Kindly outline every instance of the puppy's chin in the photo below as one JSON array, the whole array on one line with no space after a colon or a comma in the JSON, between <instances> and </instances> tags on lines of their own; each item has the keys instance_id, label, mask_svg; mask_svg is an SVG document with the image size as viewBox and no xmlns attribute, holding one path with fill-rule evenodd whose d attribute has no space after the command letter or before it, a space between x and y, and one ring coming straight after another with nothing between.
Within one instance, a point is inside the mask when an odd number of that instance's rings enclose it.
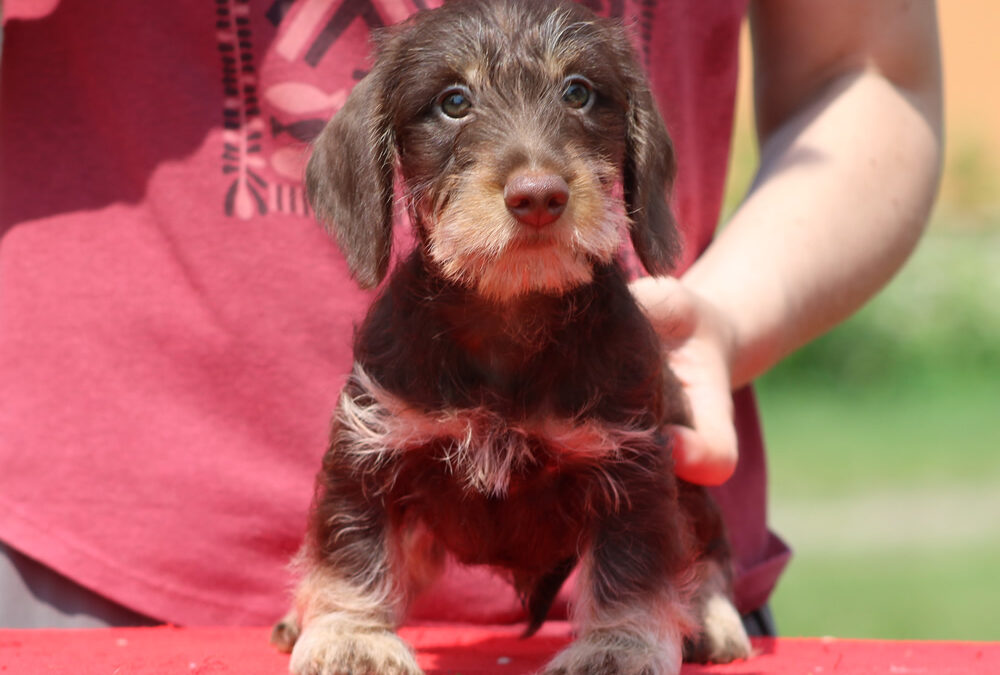
<instances>
[{"instance_id":1,"label":"puppy's chin","mask_svg":"<svg viewBox=\"0 0 1000 675\"><path fill-rule=\"evenodd\" d=\"M601 242L582 242L578 229L572 223L553 223L553 231L544 235L520 233L516 223L510 227L510 234L500 246L487 250L463 246L453 247L433 237L429 249L431 257L443 276L474 290L486 300L501 303L509 302L530 294L562 295L593 280L595 265L610 262L622 243L621 232L625 229L614 224L609 224Z\"/></svg>"},{"instance_id":2,"label":"puppy's chin","mask_svg":"<svg viewBox=\"0 0 1000 675\"><path fill-rule=\"evenodd\" d=\"M593 278L593 261L586 256L555 243L533 242L529 245L520 245L516 242L495 259L486 261L476 273L473 280L476 291L486 299L497 302L507 302L532 293L555 295L563 294L577 287L591 282Z\"/></svg>"},{"instance_id":3,"label":"puppy's chin","mask_svg":"<svg viewBox=\"0 0 1000 675\"><path fill-rule=\"evenodd\" d=\"M540 231L531 230L520 224L503 208L462 209L447 210L434 219L424 218L428 239L428 251L433 262L444 277L474 290L487 300L504 303L535 293L561 295L592 281L595 265L610 263L619 249L630 224L620 201L607 194L582 215L579 209L571 209L558 220Z\"/></svg>"}]
</instances>

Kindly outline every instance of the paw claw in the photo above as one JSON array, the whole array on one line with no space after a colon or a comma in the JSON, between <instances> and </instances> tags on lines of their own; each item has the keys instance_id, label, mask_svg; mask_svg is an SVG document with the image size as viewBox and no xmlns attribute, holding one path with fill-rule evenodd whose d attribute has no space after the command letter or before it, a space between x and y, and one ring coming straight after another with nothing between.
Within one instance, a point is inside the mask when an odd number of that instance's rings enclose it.
<instances>
[{"instance_id":1,"label":"paw claw","mask_svg":"<svg viewBox=\"0 0 1000 675\"><path fill-rule=\"evenodd\" d=\"M269 642L280 651L287 653L291 652L300 634L300 630L297 619L294 613L290 613L277 623L273 627L270 635Z\"/></svg>"}]
</instances>

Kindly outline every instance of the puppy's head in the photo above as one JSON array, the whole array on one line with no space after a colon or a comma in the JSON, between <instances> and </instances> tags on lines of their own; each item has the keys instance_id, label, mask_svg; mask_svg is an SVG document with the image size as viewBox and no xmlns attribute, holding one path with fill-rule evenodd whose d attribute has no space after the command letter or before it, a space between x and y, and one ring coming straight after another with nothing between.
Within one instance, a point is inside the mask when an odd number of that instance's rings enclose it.
<instances>
[{"instance_id":1,"label":"puppy's head","mask_svg":"<svg viewBox=\"0 0 1000 675\"><path fill-rule=\"evenodd\" d=\"M533 292L560 293L591 280L595 264L611 262L627 229L642 263L651 274L668 272L677 246L676 230L664 197L674 174L673 147L623 28L571 2L490 1L462 0L419 15L382 35L377 62L319 137L307 171L307 188L315 211L334 232L358 283L368 288L382 280L389 265L396 165L429 263L444 276L500 301Z\"/></svg>"}]
</instances>

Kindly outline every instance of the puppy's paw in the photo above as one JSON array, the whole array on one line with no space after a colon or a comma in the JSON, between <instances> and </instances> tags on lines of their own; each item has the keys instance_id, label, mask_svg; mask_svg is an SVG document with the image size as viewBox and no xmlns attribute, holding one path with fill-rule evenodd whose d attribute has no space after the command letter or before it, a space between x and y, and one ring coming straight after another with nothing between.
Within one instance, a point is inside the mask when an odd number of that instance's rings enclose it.
<instances>
[{"instance_id":1,"label":"puppy's paw","mask_svg":"<svg viewBox=\"0 0 1000 675\"><path fill-rule=\"evenodd\" d=\"M290 670L293 675L423 675L410 648L393 632L386 630L354 626L348 623L321 620L307 625L293 647L290 663Z\"/></svg>"},{"instance_id":2,"label":"puppy's paw","mask_svg":"<svg viewBox=\"0 0 1000 675\"><path fill-rule=\"evenodd\" d=\"M701 631L685 644L684 655L686 661L701 663L728 663L735 660L748 658L751 653L751 646L739 613L728 598L720 594L713 594L708 597L701 609Z\"/></svg>"},{"instance_id":3,"label":"puppy's paw","mask_svg":"<svg viewBox=\"0 0 1000 675\"><path fill-rule=\"evenodd\" d=\"M678 675L681 665L681 645L667 640L651 641L628 632L610 631L595 631L583 636L560 652L542 671L542 675Z\"/></svg>"}]
</instances>

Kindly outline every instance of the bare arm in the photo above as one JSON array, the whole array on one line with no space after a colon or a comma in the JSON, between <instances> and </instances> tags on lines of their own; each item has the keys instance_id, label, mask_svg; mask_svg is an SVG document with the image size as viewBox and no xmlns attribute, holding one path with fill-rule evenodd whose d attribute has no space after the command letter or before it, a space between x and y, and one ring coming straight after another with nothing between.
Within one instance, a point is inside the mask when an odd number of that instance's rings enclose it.
<instances>
[{"instance_id":1,"label":"bare arm","mask_svg":"<svg viewBox=\"0 0 1000 675\"><path fill-rule=\"evenodd\" d=\"M883 286L910 254L925 226L936 189L941 163L941 86L935 8L930 0L768 0L751 5L755 66L755 93L762 164L747 196L718 238L680 281L642 280L633 288L666 339L677 347L671 363L689 385L696 431L681 431L680 476L700 482L722 483L735 468L736 446L727 392L749 382L792 351L841 322Z\"/></svg>"}]
</instances>

